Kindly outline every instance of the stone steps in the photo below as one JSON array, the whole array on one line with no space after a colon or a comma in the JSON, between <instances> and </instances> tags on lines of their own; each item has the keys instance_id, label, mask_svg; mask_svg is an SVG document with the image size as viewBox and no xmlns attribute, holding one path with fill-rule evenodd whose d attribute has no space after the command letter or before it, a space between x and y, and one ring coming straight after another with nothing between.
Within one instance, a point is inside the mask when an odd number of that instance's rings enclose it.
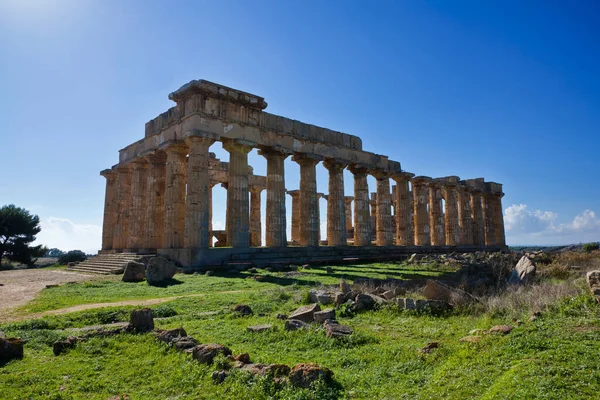
<instances>
[{"instance_id":1,"label":"stone steps","mask_svg":"<svg viewBox=\"0 0 600 400\"><path fill-rule=\"evenodd\" d=\"M107 275L110 274L122 274L127 264L131 261L135 261L139 262L140 260L149 255L143 255L132 253L115 253L113 254L100 254L90 258L76 265L68 267L66 270L86 273L103 274Z\"/></svg>"}]
</instances>

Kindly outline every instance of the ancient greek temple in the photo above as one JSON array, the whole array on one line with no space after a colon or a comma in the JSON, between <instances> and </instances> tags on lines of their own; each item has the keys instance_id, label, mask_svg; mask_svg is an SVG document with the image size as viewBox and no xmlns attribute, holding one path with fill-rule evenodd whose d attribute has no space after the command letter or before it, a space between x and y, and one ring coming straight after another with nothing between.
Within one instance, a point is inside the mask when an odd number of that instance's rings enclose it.
<instances>
[{"instance_id":1,"label":"ancient greek temple","mask_svg":"<svg viewBox=\"0 0 600 400\"><path fill-rule=\"evenodd\" d=\"M264 264L282 262L335 261L391 259L415 252L494 251L506 248L501 200L503 185L480 178L462 180L456 176L432 178L403 171L400 163L385 156L363 151L361 138L264 112L268 103L261 97L203 80L194 80L168 96L176 105L146 124L144 138L120 150L118 164L100 173L106 178L106 190L101 254L121 253L162 254L188 267L196 267L251 263ZM212 190L218 183L227 190L225 231L212 230ZM287 157L300 166L299 188L286 187L284 169ZM255 175L248 161L248 153L255 148L267 161L267 177ZM316 168L320 162L329 173L327 193L317 193ZM325 237L320 237L319 198L327 201L327 228ZM344 196L344 168L353 174L354 196ZM209 149L218 140L229 155L229 161L220 161ZM262 243L261 193L266 189L265 243ZM286 195L291 196L291 222L286 219ZM367 179L369 175L375 178L376 186L371 194ZM286 234L290 223L291 237Z\"/></svg>"}]
</instances>

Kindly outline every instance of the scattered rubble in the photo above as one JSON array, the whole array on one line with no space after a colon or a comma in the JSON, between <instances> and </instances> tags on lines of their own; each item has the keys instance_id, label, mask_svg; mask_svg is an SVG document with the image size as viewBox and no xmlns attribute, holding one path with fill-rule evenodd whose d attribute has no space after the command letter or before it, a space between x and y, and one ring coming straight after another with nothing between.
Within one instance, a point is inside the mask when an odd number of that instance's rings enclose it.
<instances>
[{"instance_id":1,"label":"scattered rubble","mask_svg":"<svg viewBox=\"0 0 600 400\"><path fill-rule=\"evenodd\" d=\"M504 334L508 334L513 330L513 326L507 325L499 325L491 328L489 331L490 334L499 333Z\"/></svg>"},{"instance_id":2,"label":"scattered rubble","mask_svg":"<svg viewBox=\"0 0 600 400\"><path fill-rule=\"evenodd\" d=\"M600 270L594 270L596 271L591 271L587 273L586 277L589 289L598 302L600 303Z\"/></svg>"},{"instance_id":3,"label":"scattered rubble","mask_svg":"<svg viewBox=\"0 0 600 400\"><path fill-rule=\"evenodd\" d=\"M520 284L526 284L532 282L535 277L536 271L536 266L529 257L523 256L516 265L514 269L511 273L509 277L507 282L509 285Z\"/></svg>"}]
</instances>

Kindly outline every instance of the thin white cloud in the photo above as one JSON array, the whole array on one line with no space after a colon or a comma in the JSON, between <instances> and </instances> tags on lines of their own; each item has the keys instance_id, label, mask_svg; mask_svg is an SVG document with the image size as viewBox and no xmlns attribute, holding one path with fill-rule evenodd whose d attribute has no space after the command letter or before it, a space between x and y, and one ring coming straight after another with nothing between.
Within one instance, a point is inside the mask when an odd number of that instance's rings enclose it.
<instances>
[{"instance_id":1,"label":"thin white cloud","mask_svg":"<svg viewBox=\"0 0 600 400\"><path fill-rule=\"evenodd\" d=\"M50 217L40 221L41 231L36 238L35 244L41 244L51 248L57 248L65 251L77 249L92 254L96 253L101 247L101 242L102 230L101 226L90 224L78 224L64 218Z\"/></svg>"},{"instance_id":2,"label":"thin white cloud","mask_svg":"<svg viewBox=\"0 0 600 400\"><path fill-rule=\"evenodd\" d=\"M551 211L533 210L529 210L526 204L514 204L505 209L505 214L504 218L506 231L509 236L522 238L541 239L547 239L552 242L552 238L561 237L563 241L573 243L589 240L593 240L596 234L600 239L600 221L593 210L585 210L581 213L575 216L572 221L565 223L558 223L558 214Z\"/></svg>"}]
</instances>

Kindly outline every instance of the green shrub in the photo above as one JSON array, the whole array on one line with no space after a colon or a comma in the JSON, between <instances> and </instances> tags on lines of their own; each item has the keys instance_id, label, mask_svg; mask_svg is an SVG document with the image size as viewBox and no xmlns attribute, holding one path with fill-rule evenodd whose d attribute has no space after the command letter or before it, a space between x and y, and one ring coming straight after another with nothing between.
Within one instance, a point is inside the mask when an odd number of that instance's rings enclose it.
<instances>
[{"instance_id":1,"label":"green shrub","mask_svg":"<svg viewBox=\"0 0 600 400\"><path fill-rule=\"evenodd\" d=\"M600 248L600 244L597 242L590 242L592 243L587 243L583 245L583 250L588 253L598 249Z\"/></svg>"},{"instance_id":2,"label":"green shrub","mask_svg":"<svg viewBox=\"0 0 600 400\"><path fill-rule=\"evenodd\" d=\"M65 254L60 257L58 261L61 265L67 264L70 262L78 262L83 261L86 259L86 255L83 251L79 250L71 250Z\"/></svg>"}]
</instances>

